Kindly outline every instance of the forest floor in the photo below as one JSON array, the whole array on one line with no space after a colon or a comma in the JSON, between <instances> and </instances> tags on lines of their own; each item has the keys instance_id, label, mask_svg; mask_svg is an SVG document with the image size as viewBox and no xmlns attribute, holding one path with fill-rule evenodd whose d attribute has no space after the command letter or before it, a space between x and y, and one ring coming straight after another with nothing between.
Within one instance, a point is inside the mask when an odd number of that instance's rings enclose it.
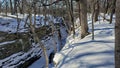
<instances>
[{"instance_id":1,"label":"forest floor","mask_svg":"<svg viewBox=\"0 0 120 68\"><path fill-rule=\"evenodd\" d=\"M59 27L61 28L61 32L63 36L63 38L67 37L66 41L67 42L63 41L65 44L61 51L56 53L54 57L54 61L56 64L55 66L51 66L51 64L48 66L51 68L72 68L114 68L114 21L115 23L114 19L112 24L111 24L107 21L100 20L95 23L95 38L96 39L92 40L92 35L90 34L87 36L84 39L80 39L80 28L77 28L76 31L75 38L73 38L73 35L68 36L65 34L65 30L63 27ZM24 49L20 46L20 47L17 47L17 45L21 45L21 43L16 43L15 42L19 41L21 40L14 40L16 39L15 36L17 25L17 20L12 18L11 17L16 17L11 15L10 16L10 17L6 17L0 16L0 56L0 67L2 66L3 68L10 67L10 66L13 67L17 66L17 64L21 64L21 63L25 62L24 59L28 59L37 55L41 57L41 58L36 61L31 65L30 64L29 68L40 68L44 66L45 66L45 59L43 55L39 55L41 54L41 50L42 49L38 48L38 45L34 45L34 47L30 49L28 49L26 53L26 50L25 52L18 49ZM46 39L48 39L45 43L47 47L52 47L48 45L53 45L53 37L49 37ZM24 23L25 22L21 21L19 33L23 33L28 31L25 29L23 29ZM88 18L89 30L90 33L92 32L92 28L91 19ZM57 38L55 33L54 39L58 42L57 46L60 43L56 40ZM49 53L48 56L53 50L53 48L52 48L47 52ZM22 36L21 34L21 38L25 40L24 38L29 37L27 36ZM41 19L42 23L44 18L44 17L41 17ZM3 55L2 52L4 52L9 54L7 54ZM19 18L23 20L22 16ZM15 51L13 50L18 50L21 52ZM80 23L79 22L78 19L76 22ZM3 51L6 49L8 49L7 51ZM39 20L36 22L39 23ZM38 33L42 33L44 32L40 32ZM11 52L13 53L9 53L7 52ZM44 25L43 23L40 24ZM12 44L15 44L15 46ZM38 18L40 19L39 17L36 18ZM101 17L100 19L102 19ZM23 35L25 35L24 33ZM41 36L43 36L42 34ZM11 22L13 23L10 23ZM4 47L6 48L3 48Z\"/></svg>"},{"instance_id":2,"label":"forest floor","mask_svg":"<svg viewBox=\"0 0 120 68\"><path fill-rule=\"evenodd\" d=\"M44 55L43 57L43 52L40 47L41 43L40 45L35 43L30 33L30 30L28 29L28 25L25 26L25 22L27 15L26 13L23 17L23 15L19 15L18 17L20 20L20 22L17 21L17 19L16 15L12 15L8 14L7 17L3 15L0 15L0 68L26 68L30 65L35 61L40 58L42 59L41 63L39 63L40 65L45 64L42 67L46 64L42 61L45 60ZM58 36L57 29L59 28L60 29L61 37L63 40L68 36L66 36L67 34L65 26L60 25L60 23L62 19L58 17L53 19L52 15L47 17L54 22L52 23L55 23L55 26L57 26L56 31L55 33L51 34L51 29L48 25L48 22L50 21L46 21L46 26L43 25L45 25L44 16L42 15L38 15L37 14L36 19L35 31L37 35L45 47L46 47L48 56L49 58L49 54L54 51L53 50L54 48L53 46L56 42L56 46L59 47L60 43L59 38L58 40ZM32 15L32 22L34 21L34 17ZM20 23L19 28L17 26L18 26L18 23ZM27 22L29 25L29 20ZM17 32L17 28L18 28L18 34ZM63 33L65 34L62 34Z\"/></svg>"},{"instance_id":3,"label":"forest floor","mask_svg":"<svg viewBox=\"0 0 120 68\"><path fill-rule=\"evenodd\" d=\"M92 34L91 34L87 36L83 39L80 39L80 29L79 27L76 31L75 39L74 37L73 39L71 34L67 39L67 41L65 45L60 52L56 53L54 57L54 61L56 65L56 67L54 68L67 68L65 67L70 68L114 68L114 44L115 46L114 41L115 43L114 38L114 21L115 23L114 19L112 25L111 23L110 25L108 21L99 20L101 21L96 22L95 25L95 32L94 30L95 35L95 39L93 41L92 38ZM92 21L89 21L89 32L91 32L92 28L91 26L92 24L90 22Z\"/></svg>"}]
</instances>

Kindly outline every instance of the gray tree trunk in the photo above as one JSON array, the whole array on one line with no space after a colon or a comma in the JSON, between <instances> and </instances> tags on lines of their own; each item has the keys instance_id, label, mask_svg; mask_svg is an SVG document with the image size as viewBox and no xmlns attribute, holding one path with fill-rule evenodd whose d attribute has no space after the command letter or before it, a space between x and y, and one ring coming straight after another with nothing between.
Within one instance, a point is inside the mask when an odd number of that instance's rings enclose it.
<instances>
[{"instance_id":1,"label":"gray tree trunk","mask_svg":"<svg viewBox=\"0 0 120 68\"><path fill-rule=\"evenodd\" d=\"M112 9L111 7L112 11L111 9L110 21L110 25L112 23L113 15L115 11L116 0L113 0L112 5Z\"/></svg>"},{"instance_id":2,"label":"gray tree trunk","mask_svg":"<svg viewBox=\"0 0 120 68\"><path fill-rule=\"evenodd\" d=\"M12 0L10 0L10 4L11 14L13 14L13 11Z\"/></svg>"},{"instance_id":3,"label":"gray tree trunk","mask_svg":"<svg viewBox=\"0 0 120 68\"><path fill-rule=\"evenodd\" d=\"M80 1L77 1L78 6L79 10L79 15L80 25L81 27L81 22L80 11L81 13L80 6Z\"/></svg>"},{"instance_id":4,"label":"gray tree trunk","mask_svg":"<svg viewBox=\"0 0 120 68\"><path fill-rule=\"evenodd\" d=\"M17 0L14 0L14 14L18 13L17 12Z\"/></svg>"},{"instance_id":5,"label":"gray tree trunk","mask_svg":"<svg viewBox=\"0 0 120 68\"><path fill-rule=\"evenodd\" d=\"M71 27L70 25L71 31L73 31L73 38L75 34L75 28L74 21L73 8L73 1L71 0L71 4L68 0L65 0L66 5L68 9L69 19L70 19L70 23Z\"/></svg>"},{"instance_id":6,"label":"gray tree trunk","mask_svg":"<svg viewBox=\"0 0 120 68\"><path fill-rule=\"evenodd\" d=\"M88 36L88 30L87 17L87 0L80 0L80 5L81 13L80 14L81 18L80 16L81 20L81 38L84 38L87 34Z\"/></svg>"},{"instance_id":7,"label":"gray tree trunk","mask_svg":"<svg viewBox=\"0 0 120 68\"><path fill-rule=\"evenodd\" d=\"M120 32L120 0L116 0L116 17L115 30L115 68L120 68L120 34L119 36Z\"/></svg>"},{"instance_id":8,"label":"gray tree trunk","mask_svg":"<svg viewBox=\"0 0 120 68\"><path fill-rule=\"evenodd\" d=\"M94 10L94 17L93 15L94 19L94 22L98 21L99 11L99 1L97 0L94 1L96 2L92 5L95 5Z\"/></svg>"}]
</instances>

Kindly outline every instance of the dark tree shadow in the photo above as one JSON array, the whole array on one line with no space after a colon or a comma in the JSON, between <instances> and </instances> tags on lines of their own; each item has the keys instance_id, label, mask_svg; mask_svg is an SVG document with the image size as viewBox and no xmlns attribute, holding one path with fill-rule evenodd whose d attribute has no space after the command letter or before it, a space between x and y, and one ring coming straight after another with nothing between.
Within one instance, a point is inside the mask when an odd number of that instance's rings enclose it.
<instances>
[{"instance_id":1,"label":"dark tree shadow","mask_svg":"<svg viewBox=\"0 0 120 68\"><path fill-rule=\"evenodd\" d=\"M112 56L114 55L114 50L112 50L113 48L114 47L110 47L108 44L108 47L112 48L111 50L108 50L100 52L87 52L80 54L76 55L75 57L68 60L66 60L66 59L71 52L73 51L74 47L78 46L82 46L83 43L85 47L88 43L98 42L106 44L107 43L114 43L110 41L97 40L91 41L93 40L79 43L77 43L69 45L69 47L62 50L63 51L68 49L72 49L66 54L65 54L61 52L60 54L64 56L64 58L62 60L61 62L60 60L59 67L60 68L66 63L68 63L73 60L82 58L83 57L92 56L97 55L103 55L101 54ZM105 59L103 63L99 64L92 64L92 65L86 62L84 62L80 61L80 67L81 68L81 64L82 65L86 64L87 66L87 68L93 68L102 67L106 67L111 65L114 66L114 61L111 61L112 58L107 57L109 58L107 59ZM85 44L86 44L86 45L85 46ZM88 46L88 48L89 48L89 47ZM101 56L99 56L99 57L100 57Z\"/></svg>"}]
</instances>

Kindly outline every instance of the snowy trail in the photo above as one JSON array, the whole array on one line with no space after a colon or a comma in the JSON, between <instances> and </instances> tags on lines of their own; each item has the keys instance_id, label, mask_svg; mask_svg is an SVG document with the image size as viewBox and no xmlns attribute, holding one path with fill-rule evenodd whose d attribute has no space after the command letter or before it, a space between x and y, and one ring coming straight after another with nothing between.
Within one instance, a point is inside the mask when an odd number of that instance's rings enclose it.
<instances>
[{"instance_id":1,"label":"snowy trail","mask_svg":"<svg viewBox=\"0 0 120 68\"><path fill-rule=\"evenodd\" d=\"M74 39L69 39L69 41L73 41L74 42L70 42L66 43L65 47L59 52L55 55L54 60L57 65L57 67L55 68L67 68L65 67L70 68L114 68L114 24L102 23L100 24L96 23L95 26L95 39L93 42L91 39L91 34L86 37L83 39L82 40L77 37ZM91 27L90 24L89 26Z\"/></svg>"}]
</instances>

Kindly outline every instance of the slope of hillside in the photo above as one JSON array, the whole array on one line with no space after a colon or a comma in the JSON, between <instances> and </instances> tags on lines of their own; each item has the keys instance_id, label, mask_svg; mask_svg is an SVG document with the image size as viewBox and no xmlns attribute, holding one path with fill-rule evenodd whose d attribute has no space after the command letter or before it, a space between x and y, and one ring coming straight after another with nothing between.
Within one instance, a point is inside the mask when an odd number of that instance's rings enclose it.
<instances>
[{"instance_id":1,"label":"slope of hillside","mask_svg":"<svg viewBox=\"0 0 120 68\"><path fill-rule=\"evenodd\" d=\"M92 40L92 36L91 34L87 36L83 39L80 39L80 34L79 29L76 30L77 34L75 38L73 40L72 36L70 36L67 38L67 42L61 51L56 54L55 53L54 59L55 65L56 63L55 67L58 68L67 68L65 67L70 68L114 68L114 23L112 24L110 24L106 21L99 21L101 22L96 22L95 25L95 40ZM91 33L91 23L89 23L89 26L90 30L89 30Z\"/></svg>"}]
</instances>

